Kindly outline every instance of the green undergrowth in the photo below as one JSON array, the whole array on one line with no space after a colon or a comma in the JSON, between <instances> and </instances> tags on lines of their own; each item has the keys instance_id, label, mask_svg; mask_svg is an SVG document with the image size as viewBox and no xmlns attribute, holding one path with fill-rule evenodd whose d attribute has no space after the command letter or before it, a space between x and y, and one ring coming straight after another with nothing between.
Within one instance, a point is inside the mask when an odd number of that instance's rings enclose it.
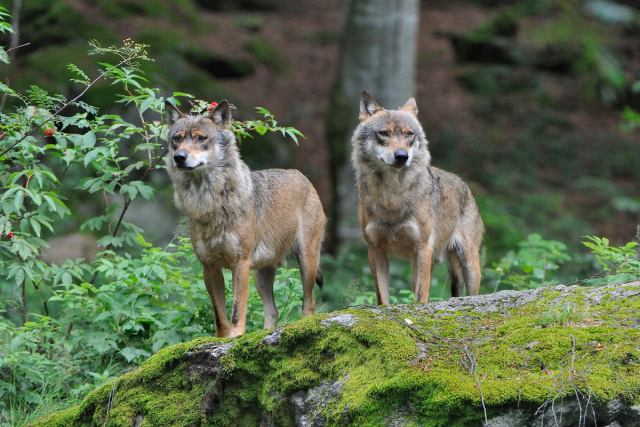
<instances>
[{"instance_id":1,"label":"green undergrowth","mask_svg":"<svg viewBox=\"0 0 640 427\"><path fill-rule=\"evenodd\" d=\"M317 410L327 419L327 425L387 425L389 414L404 407L407 421L427 426L479 426L484 419L483 400L489 417L499 414L507 407L536 408L580 396L590 396L591 402L605 403L617 397L631 404L639 404L640 374L640 334L635 324L640 313L640 286L610 288L598 302L589 297L592 288L580 288L569 293L552 289L538 291L538 299L514 309L505 308L485 315L470 307L456 311L433 311L429 305L399 306L344 310L359 319L350 329L335 323L325 327L319 322L336 314L319 314L284 326L277 346L266 345L261 341L271 330L242 335L220 360L220 374L190 373L184 355L205 343L231 342L223 339L201 339L163 349L136 370L119 377L108 426L131 426L144 417L141 426L173 425L255 426L267 415L276 425L289 426L295 425L295 411L290 395L319 387L326 381L343 383L342 392ZM35 422L34 426L76 426L103 425L111 382L95 391L79 405ZM624 299L611 298L614 290L634 291Z\"/></svg>"}]
</instances>

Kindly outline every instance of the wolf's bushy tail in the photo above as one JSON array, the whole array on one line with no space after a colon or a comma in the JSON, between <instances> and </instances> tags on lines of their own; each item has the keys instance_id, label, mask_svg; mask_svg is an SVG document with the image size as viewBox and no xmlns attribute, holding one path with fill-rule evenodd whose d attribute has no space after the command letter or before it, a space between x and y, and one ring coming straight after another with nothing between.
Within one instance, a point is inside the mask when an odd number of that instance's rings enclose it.
<instances>
[{"instance_id":1,"label":"wolf's bushy tail","mask_svg":"<svg viewBox=\"0 0 640 427\"><path fill-rule=\"evenodd\" d=\"M451 282L451 291L452 297L458 297L462 295L464 283L463 269L465 265L465 257L459 242L456 242L449 250L448 255L448 271Z\"/></svg>"},{"instance_id":2,"label":"wolf's bushy tail","mask_svg":"<svg viewBox=\"0 0 640 427\"><path fill-rule=\"evenodd\" d=\"M315 281L319 288L321 289L323 288L324 280L322 272L321 273L320 267L318 267Z\"/></svg>"}]
</instances>

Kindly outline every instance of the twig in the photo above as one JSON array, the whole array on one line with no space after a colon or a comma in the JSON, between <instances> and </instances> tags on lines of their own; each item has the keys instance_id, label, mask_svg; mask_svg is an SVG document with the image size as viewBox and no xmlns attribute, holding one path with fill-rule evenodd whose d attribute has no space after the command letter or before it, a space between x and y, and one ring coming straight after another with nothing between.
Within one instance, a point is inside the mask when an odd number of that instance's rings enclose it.
<instances>
[{"instance_id":1,"label":"twig","mask_svg":"<svg viewBox=\"0 0 640 427\"><path fill-rule=\"evenodd\" d=\"M611 272L607 273L606 270L601 270L590 277L582 280L578 280L564 284L566 286L574 285L575 284L582 285L595 278L601 278L615 275L620 273L616 272ZM625 260L613 265L608 269L613 269L618 267L628 262L630 260Z\"/></svg>"},{"instance_id":2,"label":"twig","mask_svg":"<svg viewBox=\"0 0 640 427\"><path fill-rule=\"evenodd\" d=\"M26 43L21 45L13 47L12 47L6 50L5 52L7 52L7 53L15 49L26 46L30 45L30 43Z\"/></svg>"},{"instance_id":3,"label":"twig","mask_svg":"<svg viewBox=\"0 0 640 427\"><path fill-rule=\"evenodd\" d=\"M575 361L575 338L573 334L569 334L572 340L572 350L571 369L569 373L569 378L568 380L574 390L574 393L576 397L580 413L579 416L579 426L582 421L583 417L583 412L582 405L580 402L580 398L578 394L578 390L571 379L574 377L575 367L574 363ZM586 412L585 414L585 425L586 423Z\"/></svg>"},{"instance_id":4,"label":"twig","mask_svg":"<svg viewBox=\"0 0 640 427\"><path fill-rule=\"evenodd\" d=\"M487 412L482 391L482 382L478 379L477 372L477 363L474 355L469 353L466 343L463 343L464 353L463 353L467 358L469 362L469 367L470 372L474 377L476 384L480 394L482 406L484 411L485 425L488 425L488 421ZM485 377L486 379L486 372Z\"/></svg>"}]
</instances>

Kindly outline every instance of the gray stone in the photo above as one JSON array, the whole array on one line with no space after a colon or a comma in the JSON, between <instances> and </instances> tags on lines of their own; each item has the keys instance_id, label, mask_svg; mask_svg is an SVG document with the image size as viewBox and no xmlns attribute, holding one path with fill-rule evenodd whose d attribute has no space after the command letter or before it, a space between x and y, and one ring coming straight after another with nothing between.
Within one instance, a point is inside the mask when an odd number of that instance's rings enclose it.
<instances>
[{"instance_id":1,"label":"gray stone","mask_svg":"<svg viewBox=\"0 0 640 427\"><path fill-rule=\"evenodd\" d=\"M282 331L283 327L279 327L281 328L278 328L273 332L268 335L264 338L263 338L262 342L264 345L275 346L279 345L281 331Z\"/></svg>"},{"instance_id":2,"label":"gray stone","mask_svg":"<svg viewBox=\"0 0 640 427\"><path fill-rule=\"evenodd\" d=\"M509 409L508 411L495 417L488 419L488 424L487 422L486 427L524 427L529 425L529 417L524 410L520 409Z\"/></svg>"},{"instance_id":3,"label":"gray stone","mask_svg":"<svg viewBox=\"0 0 640 427\"><path fill-rule=\"evenodd\" d=\"M527 350L531 350L535 345L539 344L539 341L534 341L530 343L525 346L526 351Z\"/></svg>"},{"instance_id":4,"label":"gray stone","mask_svg":"<svg viewBox=\"0 0 640 427\"><path fill-rule=\"evenodd\" d=\"M332 324L332 323L336 323L342 326L347 327L352 327L356 323L357 319L356 317L350 314L340 314L340 315L326 319L321 321L321 325L326 327Z\"/></svg>"},{"instance_id":5,"label":"gray stone","mask_svg":"<svg viewBox=\"0 0 640 427\"><path fill-rule=\"evenodd\" d=\"M322 413L323 409L340 398L344 385L344 381L348 380L348 374L343 381L338 381L334 382L324 381L318 387L311 389L306 392L303 390L298 391L291 395L290 400L294 407L296 427L322 427L326 426L326 419ZM347 417L346 407L342 417Z\"/></svg>"},{"instance_id":6,"label":"gray stone","mask_svg":"<svg viewBox=\"0 0 640 427\"><path fill-rule=\"evenodd\" d=\"M216 378L220 370L220 358L225 355L227 355L229 350L235 345L235 342L223 343L225 344L213 343L204 344L196 348L192 351L186 353L186 360L189 362L187 372L190 377L201 374Z\"/></svg>"},{"instance_id":7,"label":"gray stone","mask_svg":"<svg viewBox=\"0 0 640 427\"><path fill-rule=\"evenodd\" d=\"M411 406L407 405L396 409L390 414L385 417L382 424L386 427L403 427L408 425L415 426L419 426L422 424L417 424L415 420L414 410Z\"/></svg>"},{"instance_id":8,"label":"gray stone","mask_svg":"<svg viewBox=\"0 0 640 427\"><path fill-rule=\"evenodd\" d=\"M143 415L137 415L134 421L134 427L140 427L144 420L145 416Z\"/></svg>"}]
</instances>

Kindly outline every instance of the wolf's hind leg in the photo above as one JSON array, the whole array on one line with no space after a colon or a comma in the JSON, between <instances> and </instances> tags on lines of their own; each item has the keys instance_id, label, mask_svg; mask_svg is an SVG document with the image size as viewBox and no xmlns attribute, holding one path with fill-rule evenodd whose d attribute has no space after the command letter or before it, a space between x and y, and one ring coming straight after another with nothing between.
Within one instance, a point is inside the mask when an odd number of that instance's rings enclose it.
<instances>
[{"instance_id":1,"label":"wolf's hind leg","mask_svg":"<svg viewBox=\"0 0 640 427\"><path fill-rule=\"evenodd\" d=\"M476 246L469 244L466 240L457 241L448 253L449 263L449 269L452 281L452 296L460 296L462 292L462 281L459 279L463 279L465 287L467 292L467 296L474 296L478 295L481 278L481 271L480 266L479 251ZM457 290L454 290L455 283ZM456 274L451 274L453 270Z\"/></svg>"},{"instance_id":2,"label":"wolf's hind leg","mask_svg":"<svg viewBox=\"0 0 640 427\"><path fill-rule=\"evenodd\" d=\"M269 266L254 270L253 275L256 288L264 306L264 329L270 329L276 327L279 314L275 303L273 287L276 273L276 266Z\"/></svg>"},{"instance_id":3,"label":"wolf's hind leg","mask_svg":"<svg viewBox=\"0 0 640 427\"><path fill-rule=\"evenodd\" d=\"M460 261L455 251L452 250L447 252L447 257L448 261L447 265L450 278L451 282L451 291L452 297L458 297L462 295L463 281L464 283L463 269Z\"/></svg>"},{"instance_id":4,"label":"wolf's hind leg","mask_svg":"<svg viewBox=\"0 0 640 427\"><path fill-rule=\"evenodd\" d=\"M303 290L303 298L302 317L305 317L314 314L315 310L314 285L316 284L316 277L318 272L319 254L319 246L312 244L307 244L303 250L300 244L295 252L300 268Z\"/></svg>"},{"instance_id":5,"label":"wolf's hind leg","mask_svg":"<svg viewBox=\"0 0 640 427\"><path fill-rule=\"evenodd\" d=\"M465 263L463 266L463 275L468 297L469 296L474 296L478 295L481 281L481 274L479 250L478 249L468 248L465 252Z\"/></svg>"},{"instance_id":6,"label":"wolf's hind leg","mask_svg":"<svg viewBox=\"0 0 640 427\"><path fill-rule=\"evenodd\" d=\"M322 241L324 232L325 218L320 199L309 182L309 192L301 212L299 214L298 230L294 247L294 252L298 262L300 269L303 288L303 295L302 318L314 314L315 310L314 285L317 283L319 287L322 287L324 279L319 269L319 260Z\"/></svg>"},{"instance_id":7,"label":"wolf's hind leg","mask_svg":"<svg viewBox=\"0 0 640 427\"><path fill-rule=\"evenodd\" d=\"M227 315L224 279L221 268L210 266L203 264L203 267L205 286L210 297L214 311L216 332L216 336L221 337L229 337L229 327Z\"/></svg>"}]
</instances>

